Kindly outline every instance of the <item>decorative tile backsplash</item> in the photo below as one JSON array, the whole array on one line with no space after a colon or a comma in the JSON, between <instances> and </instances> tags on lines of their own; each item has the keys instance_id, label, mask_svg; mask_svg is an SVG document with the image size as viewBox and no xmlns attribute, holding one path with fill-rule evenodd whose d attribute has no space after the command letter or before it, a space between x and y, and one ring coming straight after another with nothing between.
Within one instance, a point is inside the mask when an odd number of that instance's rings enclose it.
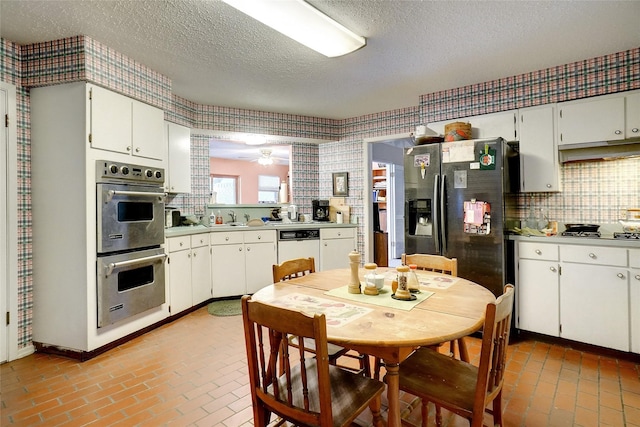
<instances>
[{"instance_id":1,"label":"decorative tile backsplash","mask_svg":"<svg viewBox=\"0 0 640 427\"><path fill-rule=\"evenodd\" d=\"M293 203L299 204L302 213L310 213L311 199L332 197L331 172L349 172L349 194L346 201L359 221L358 249L363 252L363 193L365 186L363 164L363 142L364 138L412 132L418 124L579 98L640 88L640 48L497 80L424 95L416 94L416 106L342 120L336 120L200 105L172 94L170 79L84 35L65 39L22 46L0 39L0 80L17 86L18 132L18 241L19 348L31 344L32 297L31 232L31 187L29 87L76 81L89 81L162 108L167 120L198 129L260 133L290 137L322 139L328 142L319 145L300 142L281 142L292 145ZM566 164L561 167L563 193L536 193L520 196L520 216L526 218L530 204L544 209L550 218L563 222L616 222L620 209L640 206L640 157L627 159ZM188 213L200 213L208 199L208 135L193 135L192 140L192 194L175 196L170 202Z\"/></svg>"}]
</instances>

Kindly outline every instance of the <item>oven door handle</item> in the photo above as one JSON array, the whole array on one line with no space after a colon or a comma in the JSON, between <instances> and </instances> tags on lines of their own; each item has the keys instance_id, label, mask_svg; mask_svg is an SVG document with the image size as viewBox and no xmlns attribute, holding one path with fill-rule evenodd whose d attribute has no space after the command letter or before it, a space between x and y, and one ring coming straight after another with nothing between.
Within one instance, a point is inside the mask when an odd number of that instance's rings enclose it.
<instances>
[{"instance_id":1,"label":"oven door handle","mask_svg":"<svg viewBox=\"0 0 640 427\"><path fill-rule=\"evenodd\" d=\"M111 263L107 264L106 272L106 276L111 275L114 270L118 268L126 267L149 262L162 259L162 261L166 260L167 256L166 254L155 255L126 261Z\"/></svg>"},{"instance_id":2,"label":"oven door handle","mask_svg":"<svg viewBox=\"0 0 640 427\"><path fill-rule=\"evenodd\" d=\"M127 191L117 190L108 190L107 192L108 196L106 202L110 202L114 196L119 195L131 196L154 197L158 197L162 199L166 198L166 193L150 192Z\"/></svg>"}]
</instances>

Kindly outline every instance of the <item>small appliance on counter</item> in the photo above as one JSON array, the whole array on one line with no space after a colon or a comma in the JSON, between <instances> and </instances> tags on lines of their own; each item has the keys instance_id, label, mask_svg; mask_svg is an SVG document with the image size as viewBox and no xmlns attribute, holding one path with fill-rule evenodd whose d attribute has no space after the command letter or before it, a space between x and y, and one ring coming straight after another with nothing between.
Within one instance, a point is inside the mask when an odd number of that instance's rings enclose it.
<instances>
[{"instance_id":1,"label":"small appliance on counter","mask_svg":"<svg viewBox=\"0 0 640 427\"><path fill-rule=\"evenodd\" d=\"M271 210L270 217L267 219L270 221L282 221L281 213L281 209L282 208L278 207Z\"/></svg>"},{"instance_id":2,"label":"small appliance on counter","mask_svg":"<svg viewBox=\"0 0 640 427\"><path fill-rule=\"evenodd\" d=\"M180 211L174 208L171 208L165 207L165 228L169 228L177 226L179 226L181 222L181 216Z\"/></svg>"},{"instance_id":3,"label":"small appliance on counter","mask_svg":"<svg viewBox=\"0 0 640 427\"><path fill-rule=\"evenodd\" d=\"M329 200L312 200L312 213L313 211L312 219L315 221L329 221L329 214L330 210L329 205Z\"/></svg>"},{"instance_id":4,"label":"small appliance on counter","mask_svg":"<svg viewBox=\"0 0 640 427\"><path fill-rule=\"evenodd\" d=\"M600 226L596 224L575 224L565 224L565 230L561 234L562 236L575 237L586 237L597 238L601 237L601 233L598 231Z\"/></svg>"},{"instance_id":5,"label":"small appliance on counter","mask_svg":"<svg viewBox=\"0 0 640 427\"><path fill-rule=\"evenodd\" d=\"M288 219L291 221L298 221L299 217L298 216L298 209L297 205L292 204L290 205L289 205L287 209L288 215Z\"/></svg>"}]
</instances>

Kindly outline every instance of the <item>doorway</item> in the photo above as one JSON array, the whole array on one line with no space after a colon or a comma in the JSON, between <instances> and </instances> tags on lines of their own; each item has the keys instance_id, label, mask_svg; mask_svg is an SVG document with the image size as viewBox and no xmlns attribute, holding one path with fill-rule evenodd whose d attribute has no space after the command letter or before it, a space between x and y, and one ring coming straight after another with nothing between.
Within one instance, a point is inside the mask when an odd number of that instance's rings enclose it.
<instances>
[{"instance_id":1,"label":"doorway","mask_svg":"<svg viewBox=\"0 0 640 427\"><path fill-rule=\"evenodd\" d=\"M0 269L2 273L0 281L0 363L17 358L17 210L17 150L16 87L0 81L0 114L5 124L0 132L0 164L5 172L0 174Z\"/></svg>"},{"instance_id":2,"label":"doorway","mask_svg":"<svg viewBox=\"0 0 640 427\"><path fill-rule=\"evenodd\" d=\"M389 266L396 266L400 264L400 258L404 250L404 149L414 145L414 138L409 134L399 134L384 137L368 138L364 140L364 152L365 168L368 185L365 189L364 206L365 213L364 220L365 259L369 262L376 262L376 243L386 239L386 261ZM384 230L385 237L375 233L379 228Z\"/></svg>"}]
</instances>

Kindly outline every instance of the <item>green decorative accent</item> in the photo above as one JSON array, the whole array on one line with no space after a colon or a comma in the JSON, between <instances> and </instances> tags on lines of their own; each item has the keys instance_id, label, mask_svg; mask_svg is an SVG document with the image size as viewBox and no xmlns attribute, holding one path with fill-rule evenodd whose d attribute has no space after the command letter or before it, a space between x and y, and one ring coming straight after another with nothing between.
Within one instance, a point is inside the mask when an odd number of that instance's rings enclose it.
<instances>
[{"instance_id":1,"label":"green decorative accent","mask_svg":"<svg viewBox=\"0 0 640 427\"><path fill-rule=\"evenodd\" d=\"M241 303L241 299L235 299L233 300L226 300L216 301L209 303L207 308L209 314L217 316L233 316L242 314Z\"/></svg>"}]
</instances>

